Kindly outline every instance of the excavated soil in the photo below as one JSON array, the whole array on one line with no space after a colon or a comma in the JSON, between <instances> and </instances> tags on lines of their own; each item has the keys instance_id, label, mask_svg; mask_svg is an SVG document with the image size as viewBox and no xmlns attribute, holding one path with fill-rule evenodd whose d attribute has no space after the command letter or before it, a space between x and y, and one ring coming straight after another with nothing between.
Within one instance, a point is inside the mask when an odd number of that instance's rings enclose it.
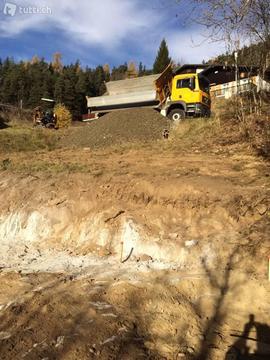
<instances>
[{"instance_id":1,"label":"excavated soil","mask_svg":"<svg viewBox=\"0 0 270 360\"><path fill-rule=\"evenodd\" d=\"M150 109L134 109L130 110L116 111L105 115L97 120L88 123L83 127L79 127L69 130L68 134L61 139L59 145L63 147L77 146L94 148L103 147L110 145L117 145L129 142L148 142L154 140L161 139L164 130L169 128L170 124L169 120L162 116L157 111Z\"/></svg>"},{"instance_id":2,"label":"excavated soil","mask_svg":"<svg viewBox=\"0 0 270 360\"><path fill-rule=\"evenodd\" d=\"M252 155L233 147L222 153L210 148L204 152L174 151L169 148L158 151L149 146L143 149L119 151L82 149L78 148L26 153L13 153L9 155L9 167L1 172L0 189L1 210L0 215L0 358L4 360L69 359L116 359L122 360L144 359L192 360L270 359L269 289L268 270L270 219L269 167L265 162ZM0 161L6 161L6 154L0 154ZM89 126L76 130L87 133Z\"/></svg>"}]
</instances>

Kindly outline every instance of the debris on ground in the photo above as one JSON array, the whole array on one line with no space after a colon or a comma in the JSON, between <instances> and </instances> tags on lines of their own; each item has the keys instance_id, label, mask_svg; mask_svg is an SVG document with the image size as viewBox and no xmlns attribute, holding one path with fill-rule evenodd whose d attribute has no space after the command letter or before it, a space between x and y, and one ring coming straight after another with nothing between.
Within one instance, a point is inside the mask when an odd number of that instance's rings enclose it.
<instances>
[{"instance_id":1,"label":"debris on ground","mask_svg":"<svg viewBox=\"0 0 270 360\"><path fill-rule=\"evenodd\" d=\"M155 110L145 108L147 109L136 109L116 111L107 114L94 121L88 122L85 126L75 127L66 135L61 138L59 145L63 147L69 147L76 146L85 148L87 147L91 148L102 147L121 144L129 142L147 142L164 138L164 131L169 129L171 121L161 115Z\"/></svg>"}]
</instances>

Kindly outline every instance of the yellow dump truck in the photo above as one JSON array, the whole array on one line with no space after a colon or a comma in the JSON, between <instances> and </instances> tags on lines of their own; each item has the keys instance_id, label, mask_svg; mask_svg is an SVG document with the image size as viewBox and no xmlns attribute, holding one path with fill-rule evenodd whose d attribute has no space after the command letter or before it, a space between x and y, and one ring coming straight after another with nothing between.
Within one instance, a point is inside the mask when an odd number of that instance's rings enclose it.
<instances>
[{"instance_id":1,"label":"yellow dump truck","mask_svg":"<svg viewBox=\"0 0 270 360\"><path fill-rule=\"evenodd\" d=\"M203 74L203 66L195 65L185 65L175 69L170 64L161 74L151 75L137 78L115 81L106 83L107 92L105 95L97 97L87 97L88 110L89 114L94 114L97 116L104 113L116 110L138 107L151 107L160 111L162 115L166 116L175 121L178 121L188 116L199 117L205 117L210 116L211 108L211 104L209 87L209 82Z\"/></svg>"}]
</instances>

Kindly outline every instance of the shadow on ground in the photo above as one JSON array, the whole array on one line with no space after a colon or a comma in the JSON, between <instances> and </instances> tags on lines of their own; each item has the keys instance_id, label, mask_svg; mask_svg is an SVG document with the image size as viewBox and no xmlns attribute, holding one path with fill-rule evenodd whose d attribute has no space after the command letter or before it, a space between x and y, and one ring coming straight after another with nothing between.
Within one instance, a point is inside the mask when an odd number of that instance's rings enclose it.
<instances>
[{"instance_id":1,"label":"shadow on ground","mask_svg":"<svg viewBox=\"0 0 270 360\"><path fill-rule=\"evenodd\" d=\"M245 325L243 330L241 334L231 334L231 336L237 338L237 339L230 348L225 356L225 360L242 360L269 359L270 355L269 351L270 347L270 327L266 324L255 321L255 315L250 313L249 320ZM249 343L254 343L256 348L255 351L251 351ZM255 331L255 336L253 335Z\"/></svg>"}]
</instances>

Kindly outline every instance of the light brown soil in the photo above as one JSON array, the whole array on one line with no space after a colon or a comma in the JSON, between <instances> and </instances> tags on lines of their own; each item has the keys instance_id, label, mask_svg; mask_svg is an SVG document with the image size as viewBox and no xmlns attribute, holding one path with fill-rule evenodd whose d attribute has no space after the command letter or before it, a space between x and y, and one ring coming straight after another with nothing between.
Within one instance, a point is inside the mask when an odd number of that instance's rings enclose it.
<instances>
[{"instance_id":1,"label":"light brown soil","mask_svg":"<svg viewBox=\"0 0 270 360\"><path fill-rule=\"evenodd\" d=\"M9 156L12 168L1 173L0 188L1 215L0 222L0 277L1 281L0 304L0 359L169 359L234 359L229 352L233 344L244 356L238 359L266 359L270 358L269 315L270 292L268 278L269 234L269 168L263 161L238 148L229 148L220 152L210 148L204 152L174 151L169 147L158 152L156 146L112 152L108 150L93 152L87 149L44 151L33 153L14 153ZM6 155L0 155L0 161L6 160Z\"/></svg>"}]
</instances>

